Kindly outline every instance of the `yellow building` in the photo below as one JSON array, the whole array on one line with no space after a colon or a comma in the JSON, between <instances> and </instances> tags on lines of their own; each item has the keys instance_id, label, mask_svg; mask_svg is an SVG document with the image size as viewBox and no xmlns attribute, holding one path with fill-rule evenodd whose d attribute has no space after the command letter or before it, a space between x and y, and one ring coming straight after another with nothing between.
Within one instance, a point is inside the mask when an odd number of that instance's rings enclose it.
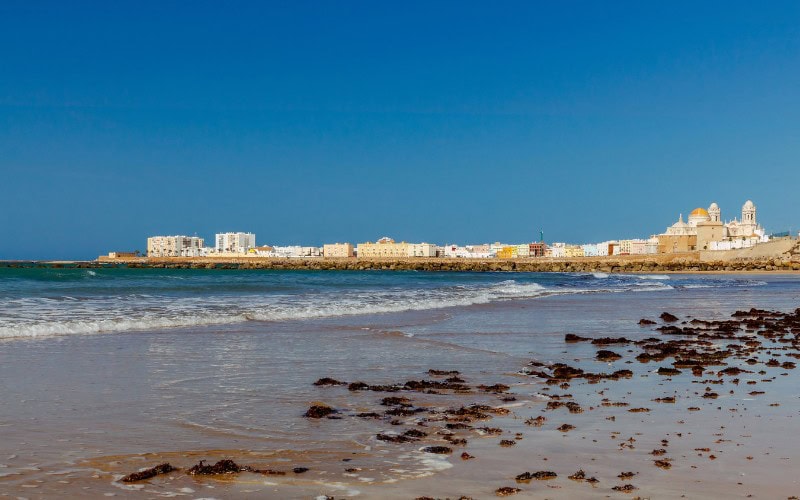
<instances>
[{"instance_id":1,"label":"yellow building","mask_svg":"<svg viewBox=\"0 0 800 500\"><path fill-rule=\"evenodd\" d=\"M398 243L389 237L384 237L374 243L369 242L357 244L356 254L360 258L407 258L409 255L409 244L405 242Z\"/></svg>"},{"instance_id":2,"label":"yellow building","mask_svg":"<svg viewBox=\"0 0 800 500\"><path fill-rule=\"evenodd\" d=\"M348 243L337 243L333 244L325 244L323 247L323 256L326 258L346 258L354 256L354 249L352 244Z\"/></svg>"},{"instance_id":3,"label":"yellow building","mask_svg":"<svg viewBox=\"0 0 800 500\"><path fill-rule=\"evenodd\" d=\"M584 257L584 250L582 246L578 245L567 245L565 248L565 257L569 258Z\"/></svg>"},{"instance_id":4,"label":"yellow building","mask_svg":"<svg viewBox=\"0 0 800 500\"><path fill-rule=\"evenodd\" d=\"M496 256L498 258L505 259L518 258L518 250L516 246L504 246L498 250Z\"/></svg>"}]
</instances>

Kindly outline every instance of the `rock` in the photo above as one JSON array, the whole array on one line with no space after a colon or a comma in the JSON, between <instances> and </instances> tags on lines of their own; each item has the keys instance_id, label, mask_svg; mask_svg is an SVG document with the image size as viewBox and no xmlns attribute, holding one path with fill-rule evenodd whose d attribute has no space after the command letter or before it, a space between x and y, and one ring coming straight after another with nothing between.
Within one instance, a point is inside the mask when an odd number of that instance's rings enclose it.
<instances>
[{"instance_id":1,"label":"rock","mask_svg":"<svg viewBox=\"0 0 800 500\"><path fill-rule=\"evenodd\" d=\"M337 413L335 409L323 404L317 404L311 406L304 415L305 417L310 418L319 419Z\"/></svg>"},{"instance_id":2,"label":"rock","mask_svg":"<svg viewBox=\"0 0 800 500\"><path fill-rule=\"evenodd\" d=\"M178 470L168 463L163 463L145 470L130 474L122 478L120 481L125 482L135 482L152 478L161 474L166 474L173 471Z\"/></svg>"},{"instance_id":3,"label":"rock","mask_svg":"<svg viewBox=\"0 0 800 500\"><path fill-rule=\"evenodd\" d=\"M667 312L663 312L660 316L660 320L661 319L665 322L675 322L679 320L679 318Z\"/></svg>"},{"instance_id":4,"label":"rock","mask_svg":"<svg viewBox=\"0 0 800 500\"><path fill-rule=\"evenodd\" d=\"M191 475L214 475L238 473L250 469L241 467L232 460L227 459L219 461L213 465L207 465L203 459L196 465L190 468L187 473Z\"/></svg>"},{"instance_id":5,"label":"rock","mask_svg":"<svg viewBox=\"0 0 800 500\"><path fill-rule=\"evenodd\" d=\"M315 386L326 386L343 385L347 385L347 383L345 382L338 381L334 379L327 377L323 377L325 378L321 378L315 382L314 383Z\"/></svg>"},{"instance_id":6,"label":"rock","mask_svg":"<svg viewBox=\"0 0 800 500\"><path fill-rule=\"evenodd\" d=\"M442 446L430 446L420 450L426 453L439 454L448 454L452 453L452 449L448 447Z\"/></svg>"},{"instance_id":7,"label":"rock","mask_svg":"<svg viewBox=\"0 0 800 500\"><path fill-rule=\"evenodd\" d=\"M614 361L622 358L622 356L613 351L605 350L599 350L596 355L596 359L600 361Z\"/></svg>"}]
</instances>

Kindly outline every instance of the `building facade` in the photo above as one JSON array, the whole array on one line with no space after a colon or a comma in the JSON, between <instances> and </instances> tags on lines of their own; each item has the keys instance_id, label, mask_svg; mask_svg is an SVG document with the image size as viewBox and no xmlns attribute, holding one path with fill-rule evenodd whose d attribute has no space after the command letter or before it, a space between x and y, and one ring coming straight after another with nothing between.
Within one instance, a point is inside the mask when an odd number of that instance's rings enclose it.
<instances>
[{"instance_id":1,"label":"building facade","mask_svg":"<svg viewBox=\"0 0 800 500\"><path fill-rule=\"evenodd\" d=\"M147 257L197 257L201 255L204 244L203 238L178 235L180 236L156 236L147 238Z\"/></svg>"},{"instance_id":2,"label":"building facade","mask_svg":"<svg viewBox=\"0 0 800 500\"><path fill-rule=\"evenodd\" d=\"M404 258L408 257L409 251L409 244L405 242L398 243L388 237L384 237L374 243L370 242L361 243L357 244L356 253L359 258Z\"/></svg>"},{"instance_id":3,"label":"building facade","mask_svg":"<svg viewBox=\"0 0 800 500\"><path fill-rule=\"evenodd\" d=\"M516 245L506 245L496 250L496 258L505 259L509 259L516 258L518 249Z\"/></svg>"},{"instance_id":4,"label":"building facade","mask_svg":"<svg viewBox=\"0 0 800 500\"><path fill-rule=\"evenodd\" d=\"M352 244L348 243L337 243L333 244L325 244L323 247L323 256L326 258L348 258L354 256L354 248Z\"/></svg>"},{"instance_id":5,"label":"building facade","mask_svg":"<svg viewBox=\"0 0 800 500\"><path fill-rule=\"evenodd\" d=\"M419 243L417 244L408 244L408 257L437 257L437 246L433 244L425 243Z\"/></svg>"},{"instance_id":6,"label":"building facade","mask_svg":"<svg viewBox=\"0 0 800 500\"><path fill-rule=\"evenodd\" d=\"M251 233L237 232L230 232L226 233L216 233L216 240L215 251L218 253L225 253L244 254L256 247L256 241L255 234Z\"/></svg>"},{"instance_id":7,"label":"building facade","mask_svg":"<svg viewBox=\"0 0 800 500\"><path fill-rule=\"evenodd\" d=\"M323 247L314 247L294 245L292 246L274 246L269 256L283 258L298 258L321 257L323 256Z\"/></svg>"},{"instance_id":8,"label":"building facade","mask_svg":"<svg viewBox=\"0 0 800 500\"><path fill-rule=\"evenodd\" d=\"M567 258L575 258L584 257L583 247L579 245L566 245L564 249L564 256Z\"/></svg>"},{"instance_id":9,"label":"building facade","mask_svg":"<svg viewBox=\"0 0 800 500\"><path fill-rule=\"evenodd\" d=\"M535 242L529 244L529 257L544 257L546 250L546 244L542 242Z\"/></svg>"},{"instance_id":10,"label":"building facade","mask_svg":"<svg viewBox=\"0 0 800 500\"><path fill-rule=\"evenodd\" d=\"M461 246L454 244L443 246L443 256L450 258L489 258L490 256L489 245L471 245Z\"/></svg>"}]
</instances>

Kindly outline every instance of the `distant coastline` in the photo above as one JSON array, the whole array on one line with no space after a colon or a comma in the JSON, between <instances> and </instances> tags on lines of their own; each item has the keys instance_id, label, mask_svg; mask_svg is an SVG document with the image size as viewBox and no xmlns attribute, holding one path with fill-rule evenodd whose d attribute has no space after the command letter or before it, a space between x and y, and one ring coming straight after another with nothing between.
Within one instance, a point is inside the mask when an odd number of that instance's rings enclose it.
<instances>
[{"instance_id":1,"label":"distant coastline","mask_svg":"<svg viewBox=\"0 0 800 500\"><path fill-rule=\"evenodd\" d=\"M743 273L764 272L774 273L800 272L800 260L793 255L762 256L746 259L734 259L712 258L699 252L680 254L637 256L591 257L552 259L548 258L514 259L417 258L387 258L383 259L349 258L277 258L263 257L217 258L202 257L122 258L112 259L106 257L92 261L0 261L0 267L13 268L33 268L37 267L60 268L225 269L316 270L383 270L459 272L592 272L615 273L706 273L739 272Z\"/></svg>"}]
</instances>

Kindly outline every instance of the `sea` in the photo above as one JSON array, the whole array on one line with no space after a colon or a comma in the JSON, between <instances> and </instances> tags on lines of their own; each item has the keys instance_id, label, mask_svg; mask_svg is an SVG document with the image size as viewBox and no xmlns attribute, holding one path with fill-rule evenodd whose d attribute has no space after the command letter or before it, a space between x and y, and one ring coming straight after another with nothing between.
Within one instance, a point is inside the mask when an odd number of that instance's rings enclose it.
<instances>
[{"instance_id":1,"label":"sea","mask_svg":"<svg viewBox=\"0 0 800 500\"><path fill-rule=\"evenodd\" d=\"M789 311L800 307L800 274L733 274L477 273L393 271L287 271L255 270L0 268L0 494L24 498L90 496L220 498L339 498L494 497L496 488L515 485L514 477L527 468L555 470L559 479L520 491L521 498L607 497L620 471L631 469L638 492L656 498L745 496L749 493L788 496L800 490L791 474L800 456L782 436L800 431L797 381L793 372L770 381L766 399L734 391L690 414L691 394L702 390L689 375L667 387L651 373L656 367L623 360L601 366L635 370L633 379L616 384L582 385L563 390L598 410L560 416L556 424L575 422L576 430L566 434L550 428L534 429L522 422L540 413L549 397L544 384L525 375L532 362L597 364L592 345L565 345L564 334L641 339L659 334L638 324L641 318L656 320L665 310L683 319L728 319L734 311L753 307ZM398 422L354 417L380 408L380 395L312 384L321 377L378 385L430 378L428 370L457 371L469 383L506 383L516 400L500 401L494 396L425 396L427 406L493 402L509 409L510 414L491 421L516 438L514 447L501 447L491 438L472 439L452 456L422 453L414 443L394 444L374 439L377 434L398 428ZM242 473L223 478L194 478L183 471L203 459L211 463L224 458L280 472L272 475ZM612 421L600 397L616 397L651 407L653 396L662 392L686 398L656 414L625 414ZM141 483L121 483L123 475L167 461L182 470ZM665 438L677 450L671 472L650 466L649 454ZM341 418L315 420L302 416L310 404L329 404ZM579 467L602 480L590 487L565 479ZM714 461L695 453L694 448L718 449ZM458 458L462 450L477 457L474 461ZM619 450L622 438L638 444Z\"/></svg>"}]
</instances>

